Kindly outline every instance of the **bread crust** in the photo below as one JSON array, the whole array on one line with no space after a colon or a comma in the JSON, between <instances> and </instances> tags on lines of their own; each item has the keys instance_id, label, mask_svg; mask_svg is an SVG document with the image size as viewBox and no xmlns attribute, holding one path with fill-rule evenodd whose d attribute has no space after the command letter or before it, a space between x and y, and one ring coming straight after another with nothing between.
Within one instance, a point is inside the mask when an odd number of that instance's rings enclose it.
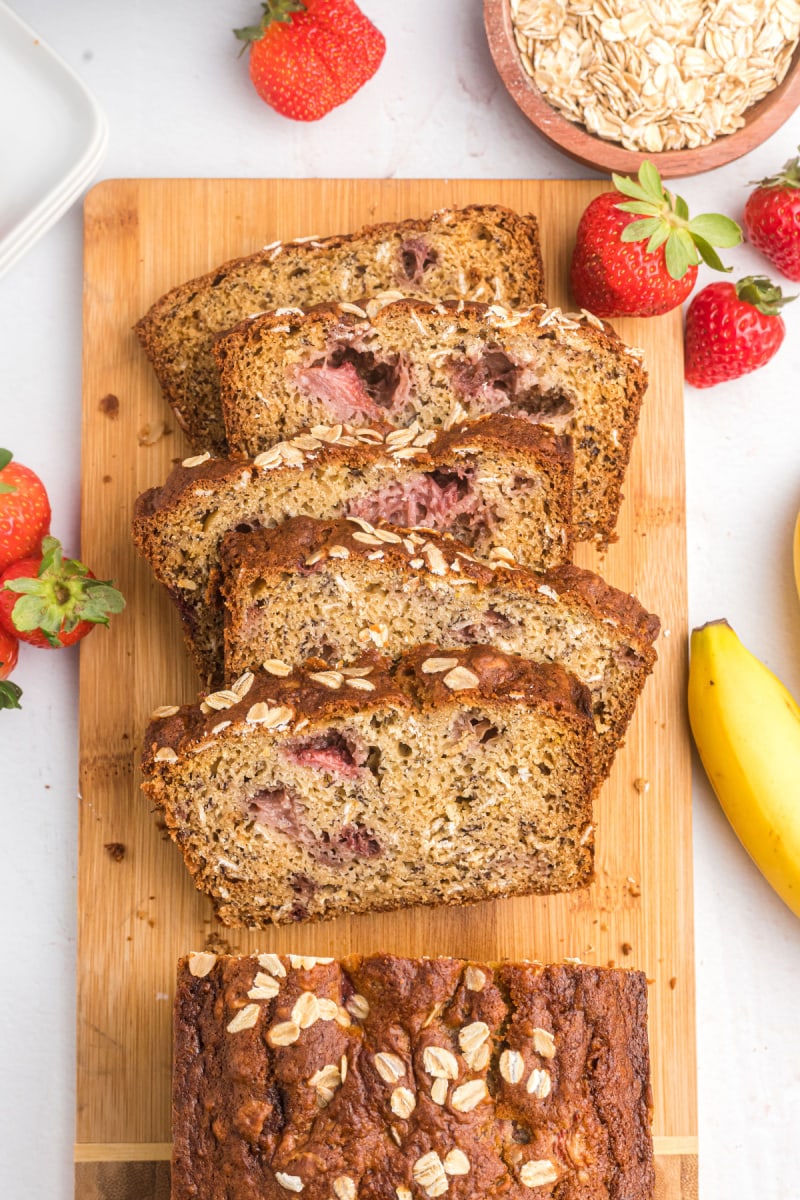
<instances>
[{"instance_id":1,"label":"bread crust","mask_svg":"<svg viewBox=\"0 0 800 1200\"><path fill-rule=\"evenodd\" d=\"M443 1194L524 1200L537 1193L535 1179L548 1176L560 1200L652 1200L655 1188L651 1130L652 1102L647 1025L647 983L641 972L568 964L470 962L445 958L405 959L382 953L334 960L300 956L220 957L205 952L180 960L174 1012L173 1126L173 1200L216 1199L223 1178L227 1200L283 1200L287 1185L313 1200L353 1196L382 1200ZM291 1017L299 1003L305 1025L295 1036ZM266 998L251 999L256 977Z\"/></svg>"}]
</instances>

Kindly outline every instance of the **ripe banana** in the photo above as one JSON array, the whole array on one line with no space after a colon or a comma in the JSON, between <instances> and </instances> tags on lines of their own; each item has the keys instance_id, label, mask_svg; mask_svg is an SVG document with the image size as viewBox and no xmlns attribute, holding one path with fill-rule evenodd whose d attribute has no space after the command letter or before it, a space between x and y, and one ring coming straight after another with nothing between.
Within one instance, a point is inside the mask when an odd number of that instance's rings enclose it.
<instances>
[{"instance_id":1,"label":"ripe banana","mask_svg":"<svg viewBox=\"0 0 800 1200\"><path fill-rule=\"evenodd\" d=\"M794 574L798 597L800 597L800 512L795 525L793 547L793 556Z\"/></svg>"},{"instance_id":2,"label":"ripe banana","mask_svg":"<svg viewBox=\"0 0 800 1200\"><path fill-rule=\"evenodd\" d=\"M800 708L779 680L745 648L725 620L705 624L692 632L688 696L690 725L704 767L722 807L740 841L769 883L794 913L800 917Z\"/></svg>"}]
</instances>

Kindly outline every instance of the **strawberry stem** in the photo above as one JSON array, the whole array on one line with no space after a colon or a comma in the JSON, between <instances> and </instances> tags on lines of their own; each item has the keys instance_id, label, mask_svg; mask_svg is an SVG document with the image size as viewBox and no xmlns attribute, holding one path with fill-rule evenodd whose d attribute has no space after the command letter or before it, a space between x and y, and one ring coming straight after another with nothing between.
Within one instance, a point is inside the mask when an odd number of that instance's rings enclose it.
<instances>
[{"instance_id":1,"label":"strawberry stem","mask_svg":"<svg viewBox=\"0 0 800 1200\"><path fill-rule=\"evenodd\" d=\"M636 180L614 174L612 178L617 190L628 199L616 206L622 211L636 215L641 219L629 223L621 232L621 240L627 243L648 240L646 253L654 253L663 247L667 270L673 279L680 280L692 266L698 265L701 259L716 270L728 271L715 251L714 246L729 248L742 242L742 231L738 224L727 217L717 214L704 214L690 220L688 207L682 197L675 195L664 187L659 172L651 162L645 159L640 168Z\"/></svg>"},{"instance_id":2,"label":"strawberry stem","mask_svg":"<svg viewBox=\"0 0 800 1200\"><path fill-rule=\"evenodd\" d=\"M764 315L771 316L777 316L784 305L794 300L797 296L783 296L781 287L773 284L767 276L747 276L739 280L735 285L737 297L744 302L751 305Z\"/></svg>"},{"instance_id":3,"label":"strawberry stem","mask_svg":"<svg viewBox=\"0 0 800 1200\"><path fill-rule=\"evenodd\" d=\"M306 6L303 0L264 0L262 6L263 14L258 24L233 30L235 36L246 44L261 40L271 25L275 23L291 23L292 14L306 11Z\"/></svg>"},{"instance_id":4,"label":"strawberry stem","mask_svg":"<svg viewBox=\"0 0 800 1200\"><path fill-rule=\"evenodd\" d=\"M751 181L751 185L755 185L768 188L773 187L786 187L794 189L800 189L800 146L798 146L798 156L792 159L787 160L781 171L760 181Z\"/></svg>"},{"instance_id":5,"label":"strawberry stem","mask_svg":"<svg viewBox=\"0 0 800 1200\"><path fill-rule=\"evenodd\" d=\"M98 580L90 576L87 566L76 560L64 559L61 545L56 538L48 536L42 540L42 558L35 578L19 578L7 581L4 588L20 595L12 610L12 620L16 629L22 633L40 630L51 646L60 647L59 634L70 633L82 622L107 625L109 615L121 612L125 606L124 597L110 582Z\"/></svg>"}]
</instances>

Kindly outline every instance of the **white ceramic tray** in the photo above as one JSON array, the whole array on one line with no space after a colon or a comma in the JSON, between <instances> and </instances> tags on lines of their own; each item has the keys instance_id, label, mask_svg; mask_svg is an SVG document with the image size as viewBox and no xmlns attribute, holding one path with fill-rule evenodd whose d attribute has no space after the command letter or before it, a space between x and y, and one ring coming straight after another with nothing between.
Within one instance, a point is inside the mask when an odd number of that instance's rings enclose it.
<instances>
[{"instance_id":1,"label":"white ceramic tray","mask_svg":"<svg viewBox=\"0 0 800 1200\"><path fill-rule=\"evenodd\" d=\"M0 276L76 201L95 173L106 147L107 127L104 115L75 73L24 23L0 1Z\"/></svg>"}]
</instances>

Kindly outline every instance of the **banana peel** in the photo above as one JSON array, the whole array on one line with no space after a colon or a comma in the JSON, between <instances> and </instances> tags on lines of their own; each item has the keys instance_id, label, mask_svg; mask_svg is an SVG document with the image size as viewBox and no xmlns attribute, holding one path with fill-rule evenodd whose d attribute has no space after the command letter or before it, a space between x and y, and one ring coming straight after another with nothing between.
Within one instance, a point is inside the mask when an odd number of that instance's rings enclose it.
<instances>
[{"instance_id":1,"label":"banana peel","mask_svg":"<svg viewBox=\"0 0 800 1200\"><path fill-rule=\"evenodd\" d=\"M799 599L800 597L800 513L798 513L794 531L793 548L793 561L795 582Z\"/></svg>"},{"instance_id":2,"label":"banana peel","mask_svg":"<svg viewBox=\"0 0 800 1200\"><path fill-rule=\"evenodd\" d=\"M759 870L792 912L800 918L800 708L782 683L757 658L746 649L726 620L708 623L692 632L688 695L690 726L704 767L718 799L737 836ZM795 567L800 561L800 522L795 537Z\"/></svg>"}]
</instances>

